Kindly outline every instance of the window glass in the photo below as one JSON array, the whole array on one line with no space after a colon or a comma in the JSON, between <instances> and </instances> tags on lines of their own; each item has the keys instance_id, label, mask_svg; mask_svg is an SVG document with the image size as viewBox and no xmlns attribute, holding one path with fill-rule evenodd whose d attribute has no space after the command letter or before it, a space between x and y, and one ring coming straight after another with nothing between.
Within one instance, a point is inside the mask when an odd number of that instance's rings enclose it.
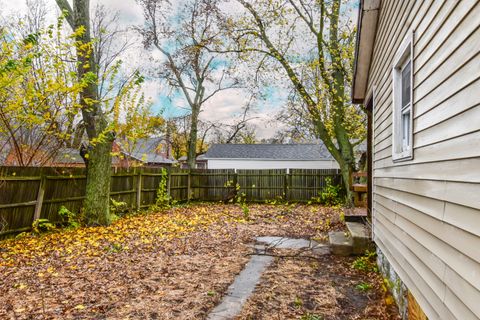
<instances>
[{"instance_id":1,"label":"window glass","mask_svg":"<svg viewBox=\"0 0 480 320\"><path fill-rule=\"evenodd\" d=\"M402 135L402 144L403 150L407 150L410 145L410 110L407 110L409 111L403 113L402 116L402 126L403 130Z\"/></svg>"},{"instance_id":2,"label":"window glass","mask_svg":"<svg viewBox=\"0 0 480 320\"><path fill-rule=\"evenodd\" d=\"M409 104L411 100L410 94L411 90L411 62L409 61L405 66L402 71L401 80L401 98L402 96L401 102L402 108Z\"/></svg>"}]
</instances>

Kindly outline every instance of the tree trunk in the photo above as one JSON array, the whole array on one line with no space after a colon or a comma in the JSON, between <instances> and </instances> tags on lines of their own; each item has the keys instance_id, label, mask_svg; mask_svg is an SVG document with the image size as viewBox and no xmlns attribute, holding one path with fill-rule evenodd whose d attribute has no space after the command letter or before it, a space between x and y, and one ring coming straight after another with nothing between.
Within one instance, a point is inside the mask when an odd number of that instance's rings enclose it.
<instances>
[{"instance_id":1,"label":"tree trunk","mask_svg":"<svg viewBox=\"0 0 480 320\"><path fill-rule=\"evenodd\" d=\"M197 106L192 106L192 110L190 130L189 137L187 155L187 162L188 166L191 170L195 168L196 160L196 147L198 131L198 118L200 110L201 109Z\"/></svg>"},{"instance_id":2,"label":"tree trunk","mask_svg":"<svg viewBox=\"0 0 480 320\"><path fill-rule=\"evenodd\" d=\"M107 127L107 121L105 116L102 111L98 95L98 86L97 81L90 81L88 85L82 91L80 97L80 101L82 108L82 115L89 141L88 153L86 188L86 197L83 204L88 225L108 225L110 221L109 207L110 203L111 157L111 152L114 135L109 132L104 132ZM73 10L67 0L56 0L60 9L68 14L66 18L73 30L77 30L83 27L85 32L78 35L76 39L79 43L91 45L90 23L89 10L89 0L73 0ZM82 79L87 75L96 74L97 67L93 50L88 52L77 49L77 58L79 61L77 69L78 76ZM94 144L91 142L97 140Z\"/></svg>"},{"instance_id":3,"label":"tree trunk","mask_svg":"<svg viewBox=\"0 0 480 320\"><path fill-rule=\"evenodd\" d=\"M354 171L354 167L353 167L348 163L342 159L339 161L337 160L339 164L341 172L344 189L345 195L345 204L348 208L353 206L353 194L351 188L351 175Z\"/></svg>"},{"instance_id":4,"label":"tree trunk","mask_svg":"<svg viewBox=\"0 0 480 320\"><path fill-rule=\"evenodd\" d=\"M86 197L84 203L84 209L88 225L108 225L111 223L111 219L109 211L110 200L111 162L111 157L112 141L107 141L95 144L89 152L89 159L87 169L87 174Z\"/></svg>"}]
</instances>

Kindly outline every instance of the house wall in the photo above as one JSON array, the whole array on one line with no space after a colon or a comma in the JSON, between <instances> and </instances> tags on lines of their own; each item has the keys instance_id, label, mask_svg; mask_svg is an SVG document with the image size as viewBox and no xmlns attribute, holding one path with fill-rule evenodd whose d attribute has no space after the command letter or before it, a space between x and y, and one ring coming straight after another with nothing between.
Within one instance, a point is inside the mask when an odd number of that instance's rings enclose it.
<instances>
[{"instance_id":1,"label":"house wall","mask_svg":"<svg viewBox=\"0 0 480 320\"><path fill-rule=\"evenodd\" d=\"M229 159L208 159L208 169L284 169L288 168L303 169L338 169L339 167L336 161L332 160L306 161L268 160L257 160L235 159L227 160Z\"/></svg>"},{"instance_id":2,"label":"house wall","mask_svg":"<svg viewBox=\"0 0 480 320\"><path fill-rule=\"evenodd\" d=\"M480 2L476 0L421 0L383 0L381 6L368 84L367 97L373 93L374 100L373 139L373 228L374 240L429 319L480 319ZM414 117L413 160L396 163L392 162L392 72L393 58L400 44L411 28L415 30L414 43L413 113Z\"/></svg>"}]
</instances>

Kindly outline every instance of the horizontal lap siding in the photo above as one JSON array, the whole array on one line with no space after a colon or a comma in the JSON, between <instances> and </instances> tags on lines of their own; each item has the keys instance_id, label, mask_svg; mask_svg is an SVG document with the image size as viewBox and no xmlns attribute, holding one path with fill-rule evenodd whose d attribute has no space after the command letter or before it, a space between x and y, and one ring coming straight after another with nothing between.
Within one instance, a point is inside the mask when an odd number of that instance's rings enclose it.
<instances>
[{"instance_id":1,"label":"horizontal lap siding","mask_svg":"<svg viewBox=\"0 0 480 320\"><path fill-rule=\"evenodd\" d=\"M374 198L374 236L377 243L430 319L480 319L480 211L480 19L480 4L477 0L415 1L402 1L386 0L382 3L369 78L368 92L374 91ZM392 162L392 69L394 56L400 44L411 29L415 30L414 45L414 98L414 160L396 163Z\"/></svg>"}]
</instances>

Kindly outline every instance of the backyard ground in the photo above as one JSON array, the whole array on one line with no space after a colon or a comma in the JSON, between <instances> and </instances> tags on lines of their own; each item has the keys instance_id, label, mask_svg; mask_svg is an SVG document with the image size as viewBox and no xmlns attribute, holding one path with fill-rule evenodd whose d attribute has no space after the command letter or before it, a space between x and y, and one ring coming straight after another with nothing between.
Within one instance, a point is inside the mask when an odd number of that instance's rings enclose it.
<instances>
[{"instance_id":1,"label":"backyard ground","mask_svg":"<svg viewBox=\"0 0 480 320\"><path fill-rule=\"evenodd\" d=\"M220 302L225 291L245 265L253 251L252 244L255 236L280 236L325 241L329 230L343 229L339 210L315 205L250 205L247 213L237 205L210 204L197 204L154 213L124 217L108 227L79 228L37 236L27 236L0 242L0 319L203 319ZM385 293L381 277L377 273L352 268L355 259L328 255L300 257L278 249L271 251L277 257L263 275L253 295L248 300L238 319L398 319L392 299ZM365 270L363 261L358 265Z\"/></svg>"}]
</instances>

